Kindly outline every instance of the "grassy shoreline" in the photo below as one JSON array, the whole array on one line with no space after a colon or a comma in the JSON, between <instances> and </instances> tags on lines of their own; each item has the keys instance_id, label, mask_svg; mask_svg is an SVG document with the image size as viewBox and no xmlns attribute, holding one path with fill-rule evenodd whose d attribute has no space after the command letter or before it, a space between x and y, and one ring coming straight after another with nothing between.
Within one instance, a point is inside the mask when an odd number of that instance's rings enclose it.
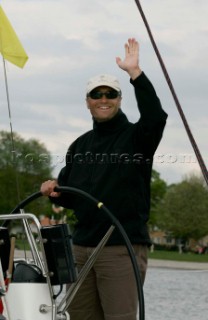
<instances>
[{"instance_id":1,"label":"grassy shoreline","mask_svg":"<svg viewBox=\"0 0 208 320\"><path fill-rule=\"evenodd\" d=\"M149 257L150 259L169 260L177 261L194 262L203 262L208 263L208 254L204 254L186 253L181 253L181 254L177 252L167 251L160 250L156 250L153 252L149 252Z\"/></svg>"},{"instance_id":2,"label":"grassy shoreline","mask_svg":"<svg viewBox=\"0 0 208 320\"><path fill-rule=\"evenodd\" d=\"M166 260L178 261L191 262L203 262L208 263L208 254L199 254L188 252L179 254L179 252L175 251L155 250L154 251L154 252L149 251L148 257L151 259ZM17 240L16 245L16 249L23 250L29 250L29 247L27 243L26 244L21 241Z\"/></svg>"}]
</instances>

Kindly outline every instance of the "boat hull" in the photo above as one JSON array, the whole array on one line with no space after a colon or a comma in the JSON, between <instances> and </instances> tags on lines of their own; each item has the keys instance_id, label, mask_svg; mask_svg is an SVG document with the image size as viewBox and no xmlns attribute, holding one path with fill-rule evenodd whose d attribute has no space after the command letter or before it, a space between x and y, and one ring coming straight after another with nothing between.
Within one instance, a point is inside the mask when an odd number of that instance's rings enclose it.
<instances>
[{"instance_id":1,"label":"boat hull","mask_svg":"<svg viewBox=\"0 0 208 320\"><path fill-rule=\"evenodd\" d=\"M53 312L51 302L50 294L48 285L45 283L10 283L7 294L4 298L6 303L9 316L9 319L14 320L52 320L52 313ZM42 313L40 310L43 305L45 305L48 307L46 312ZM3 315L6 316L6 314Z\"/></svg>"}]
</instances>

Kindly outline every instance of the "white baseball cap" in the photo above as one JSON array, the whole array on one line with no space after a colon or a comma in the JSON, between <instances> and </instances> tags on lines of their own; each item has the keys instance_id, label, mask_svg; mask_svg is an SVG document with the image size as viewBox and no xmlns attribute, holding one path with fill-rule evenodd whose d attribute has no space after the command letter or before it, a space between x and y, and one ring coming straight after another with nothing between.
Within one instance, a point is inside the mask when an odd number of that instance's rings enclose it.
<instances>
[{"instance_id":1,"label":"white baseball cap","mask_svg":"<svg viewBox=\"0 0 208 320\"><path fill-rule=\"evenodd\" d=\"M100 74L102 75L98 75L89 79L87 83L86 93L88 94L89 93L94 89L97 87L102 86L106 86L110 87L119 92L121 91L120 86L118 79L114 76L107 74Z\"/></svg>"}]
</instances>

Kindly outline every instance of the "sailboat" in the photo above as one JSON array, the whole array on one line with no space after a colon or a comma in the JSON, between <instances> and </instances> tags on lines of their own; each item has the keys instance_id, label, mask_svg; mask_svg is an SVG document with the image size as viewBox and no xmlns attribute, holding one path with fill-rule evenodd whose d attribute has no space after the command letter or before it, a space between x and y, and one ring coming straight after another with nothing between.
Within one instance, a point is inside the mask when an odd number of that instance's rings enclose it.
<instances>
[{"instance_id":1,"label":"sailboat","mask_svg":"<svg viewBox=\"0 0 208 320\"><path fill-rule=\"evenodd\" d=\"M67 310L76 293L105 245L116 226L120 230L128 249L134 269L140 300L140 309L143 314L144 304L142 286L138 268L131 244L123 228L106 207L96 199L83 191L71 188L62 187L57 191L74 193L91 201L111 219L112 224L82 269L78 274L72 250L72 238L70 230L66 223L56 225L42 226L35 215L24 211L25 205L43 195L39 192L33 194L19 204L8 214L0 214L1 225L0 230L0 298L1 305L0 316L0 320L69 320L70 316ZM5 64L6 59L19 67L23 68L28 59L27 55L1 6L0 7L0 52L2 52L9 115L10 119L11 135L13 137L8 87ZM9 228L10 221L20 221L23 226L29 249L29 253L22 252L22 256L15 257L15 243L13 238L10 239ZM68 290L62 290L68 284Z\"/></svg>"},{"instance_id":2,"label":"sailboat","mask_svg":"<svg viewBox=\"0 0 208 320\"><path fill-rule=\"evenodd\" d=\"M19 204L13 210L10 214L0 215L0 220L4 222L0 230L0 239L1 245L0 258L1 262L0 267L1 297L3 305L3 313L0 319L11 320L67 320L71 318L67 310L70 304L102 250L112 233L115 227L119 230L124 240L130 256L134 270L138 293L140 309L140 319L144 319L144 300L141 280L139 271L134 252L129 239L120 223L104 205L89 194L79 189L67 187L57 187L55 191L62 192L68 192L79 196L91 202L112 220L112 224L79 273L76 268L76 262L73 255L71 233L67 224L62 224L46 226L42 226L37 218L34 214L24 212L24 206L43 195L39 192L33 194ZM24 226L24 231L26 235L31 253L28 258L22 257L14 260L14 247L11 245L7 228L10 220L21 220ZM5 283L5 274L8 272L7 265L12 265L14 268L9 276L10 281ZM69 285L67 290L62 295L62 299L57 299L67 283ZM37 237L34 239L34 233L31 228L31 222L35 225ZM58 287L60 288L58 295L56 291Z\"/></svg>"},{"instance_id":3,"label":"sailboat","mask_svg":"<svg viewBox=\"0 0 208 320\"><path fill-rule=\"evenodd\" d=\"M0 315L0 320L66 320L70 319L70 315L67 310L76 293L102 250L113 231L116 226L124 238L133 265L137 284L139 303L139 319L144 320L144 300L141 282L138 268L131 245L126 234L122 227L105 206L97 200L80 190L63 187L56 190L62 192L68 192L75 193L90 200L101 210L108 215L112 222L111 226L86 263L80 273L77 272L76 266L76 262L73 256L72 245L72 240L69 228L65 224L43 227L40 223L36 216L31 213L24 212L25 205L41 196L39 192L32 195L19 204L10 214L1 214L0 219L2 222L2 226L0 230L0 258L1 262L0 267L0 280L1 286L0 290L2 305L2 315ZM21 220L24 226L24 230L29 244L30 254L29 258L22 257L14 259L14 248L10 239L7 226L10 220ZM208 181L207 171L198 149L189 129L185 118L183 114L164 65L162 61L140 5L139 1L135 1L138 7L146 25L151 39L166 77L184 123L202 169L206 182ZM60 293L63 292L63 287L69 284L69 288L64 292L64 296L60 300ZM31 223L36 229L36 239L31 229ZM8 270L8 266L12 266L12 270ZM59 288L59 292L57 294L57 288Z\"/></svg>"}]
</instances>

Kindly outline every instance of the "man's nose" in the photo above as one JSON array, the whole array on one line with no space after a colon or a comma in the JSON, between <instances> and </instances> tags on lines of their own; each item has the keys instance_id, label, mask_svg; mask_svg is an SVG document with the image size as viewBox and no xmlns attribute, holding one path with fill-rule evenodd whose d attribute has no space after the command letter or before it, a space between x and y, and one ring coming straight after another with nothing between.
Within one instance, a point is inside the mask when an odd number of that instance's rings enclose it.
<instances>
[{"instance_id":1,"label":"man's nose","mask_svg":"<svg viewBox=\"0 0 208 320\"><path fill-rule=\"evenodd\" d=\"M108 99L107 100L106 95L107 94L103 93L101 98L99 99L102 101L107 101Z\"/></svg>"}]
</instances>

